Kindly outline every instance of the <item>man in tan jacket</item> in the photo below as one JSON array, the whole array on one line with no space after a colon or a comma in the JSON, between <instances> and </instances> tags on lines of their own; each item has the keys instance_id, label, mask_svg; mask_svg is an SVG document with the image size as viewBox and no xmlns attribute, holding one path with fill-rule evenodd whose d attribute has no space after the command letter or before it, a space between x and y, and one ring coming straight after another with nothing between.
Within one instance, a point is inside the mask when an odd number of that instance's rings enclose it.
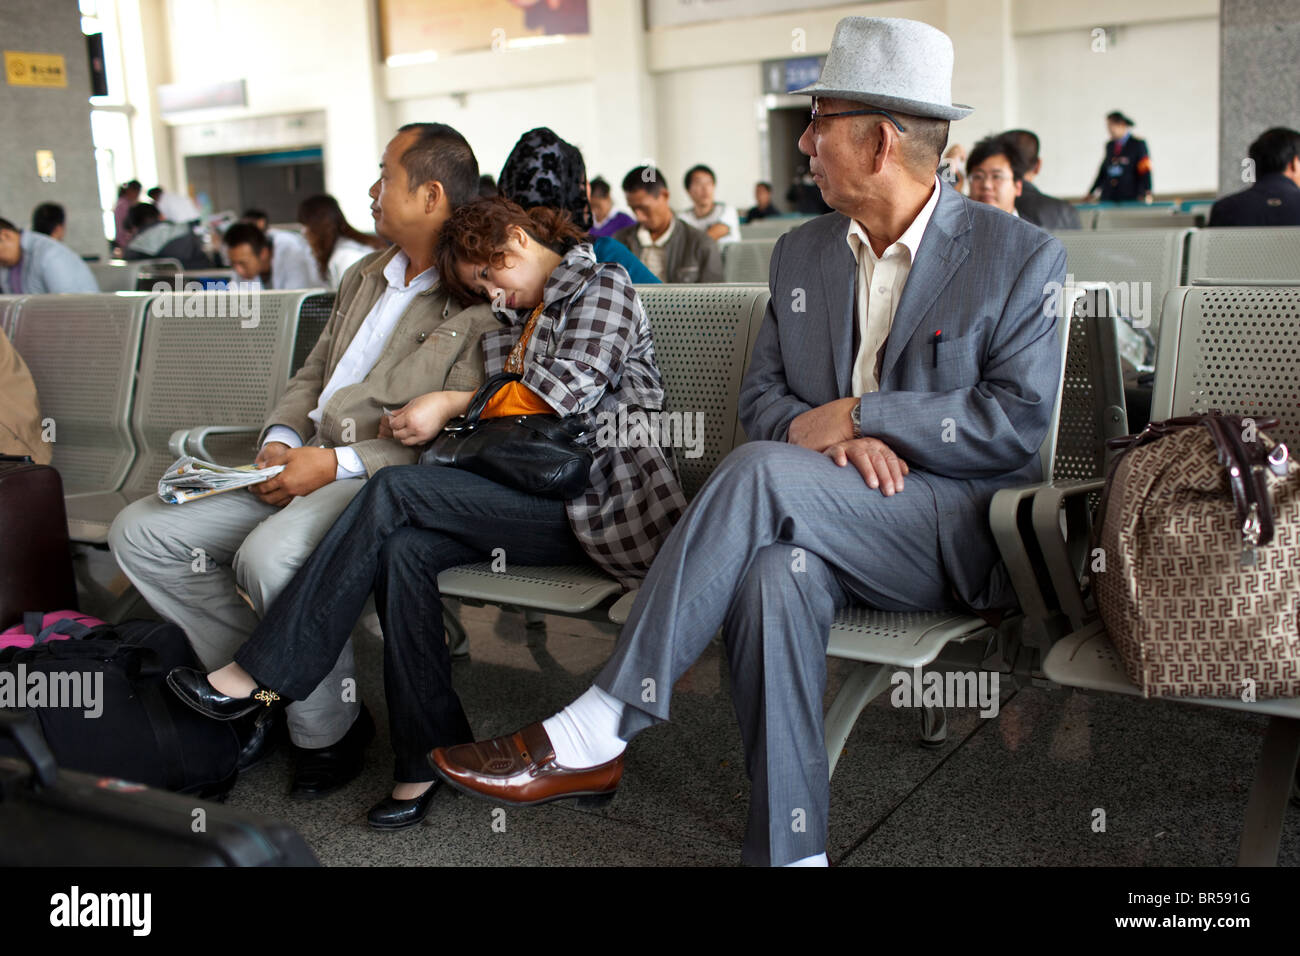
<instances>
[{"instance_id":1,"label":"man in tan jacket","mask_svg":"<svg viewBox=\"0 0 1300 956\"><path fill-rule=\"evenodd\" d=\"M402 126L383 154L380 178L370 189L376 232L395 245L355 262L342 279L332 314L316 345L266 423L257 460L259 466L284 465L282 473L250 489L172 506L152 497L135 502L116 518L108 539L119 564L156 611L184 628L206 669L225 664L371 474L386 465L415 463L418 450L379 435L380 418L426 391L475 389L484 377L480 335L499 324L486 304L463 309L446 293L433 266L433 252L442 224L456 207L476 197L479 171L472 149L457 131L440 123ZM288 729L297 750L292 796L317 798L340 788L359 773L374 724L358 699L351 644L313 695L287 708ZM246 745L242 766L263 754L264 725Z\"/></svg>"},{"instance_id":2,"label":"man in tan jacket","mask_svg":"<svg viewBox=\"0 0 1300 956\"><path fill-rule=\"evenodd\" d=\"M0 332L0 454L28 455L38 464L49 464L52 456L50 444L41 439L39 403L35 386L28 367L5 335Z\"/></svg>"}]
</instances>

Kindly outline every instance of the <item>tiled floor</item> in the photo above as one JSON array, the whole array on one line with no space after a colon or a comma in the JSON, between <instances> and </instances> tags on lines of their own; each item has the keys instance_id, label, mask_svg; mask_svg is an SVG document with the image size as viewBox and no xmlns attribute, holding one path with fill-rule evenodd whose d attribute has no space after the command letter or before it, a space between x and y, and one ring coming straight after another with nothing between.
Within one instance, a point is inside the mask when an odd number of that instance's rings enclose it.
<instances>
[{"instance_id":1,"label":"tiled floor","mask_svg":"<svg viewBox=\"0 0 1300 956\"><path fill-rule=\"evenodd\" d=\"M973 710L949 711L949 741L937 751L919 747L917 712L894 709L885 694L863 712L832 780L829 856L836 865L1232 865L1264 726L1260 717L1083 692L1014 686L1003 680L1000 715L984 720ZM376 636L357 648L362 690L380 728L361 778L322 801L288 800L289 761L283 751L243 776L228 802L295 825L326 865L736 865L745 822L748 786L720 648L714 644L675 689L673 722L640 735L630 748L624 784L611 805L583 811L569 801L529 810L505 810L442 790L423 826L389 834L368 829L363 814L390 789L391 764L382 694L380 645ZM522 616L466 607L460 616L470 632L472 660L455 665L458 690L479 738L504 733L551 713L586 688L614 645L613 628L548 616L545 645L530 647ZM1289 811L1279 863L1300 866L1300 810ZM830 690L833 695L851 665L832 660ZM1093 828L1104 812L1104 832Z\"/></svg>"}]
</instances>

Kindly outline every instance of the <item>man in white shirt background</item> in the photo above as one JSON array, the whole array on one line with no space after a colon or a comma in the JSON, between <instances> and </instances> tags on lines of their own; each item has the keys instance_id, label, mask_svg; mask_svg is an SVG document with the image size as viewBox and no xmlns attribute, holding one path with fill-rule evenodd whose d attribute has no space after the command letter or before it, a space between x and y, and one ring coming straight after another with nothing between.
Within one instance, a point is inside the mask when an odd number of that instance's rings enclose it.
<instances>
[{"instance_id":1,"label":"man in white shirt background","mask_svg":"<svg viewBox=\"0 0 1300 956\"><path fill-rule=\"evenodd\" d=\"M991 205L1019 218L1015 203L1022 193L1024 178L1028 165L1016 145L1003 137L989 137L974 145L966 164L971 199Z\"/></svg>"},{"instance_id":2,"label":"man in white shirt background","mask_svg":"<svg viewBox=\"0 0 1300 956\"><path fill-rule=\"evenodd\" d=\"M739 215L736 209L724 203L715 200L716 177L712 169L705 165L699 164L689 169L684 178L684 185L692 201L692 206L681 213L682 220L706 233L718 243L736 242L741 238L740 232Z\"/></svg>"},{"instance_id":3,"label":"man in white shirt background","mask_svg":"<svg viewBox=\"0 0 1300 956\"><path fill-rule=\"evenodd\" d=\"M433 266L433 252L442 225L455 207L476 197L479 171L471 147L455 130L440 124L409 124L387 145L378 181L370 189L376 231L395 245L359 260L345 275L330 318L317 343L268 418L256 461L259 466L284 465L283 472L249 489L170 506L151 496L133 503L117 517L108 540L120 566L156 612L184 628L205 669L225 665L366 480L386 464L414 464L418 450L378 435L384 408L396 410L424 392L441 389L474 390L483 379L482 332L499 324L486 304L464 309L449 298ZM313 799L337 790L359 774L374 725L357 694L351 643L313 694L284 712L296 757L291 796ZM247 727L241 770L265 755L272 724ZM246 222L227 231L236 259L264 234ZM285 262L275 251L272 268Z\"/></svg>"},{"instance_id":4,"label":"man in white shirt background","mask_svg":"<svg viewBox=\"0 0 1300 956\"><path fill-rule=\"evenodd\" d=\"M247 222L237 222L228 228L222 240L231 266L240 279L246 282L260 281L261 287L271 289L287 289L320 288L326 285L306 239L299 234L282 230L262 231L257 225Z\"/></svg>"}]
</instances>

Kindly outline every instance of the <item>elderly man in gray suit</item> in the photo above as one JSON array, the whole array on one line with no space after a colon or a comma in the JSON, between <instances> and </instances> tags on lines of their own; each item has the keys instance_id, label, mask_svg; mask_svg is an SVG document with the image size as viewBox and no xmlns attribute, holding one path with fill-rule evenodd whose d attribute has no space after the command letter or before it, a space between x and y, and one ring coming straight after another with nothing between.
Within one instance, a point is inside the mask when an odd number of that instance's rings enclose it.
<instances>
[{"instance_id":1,"label":"elderly man in gray suit","mask_svg":"<svg viewBox=\"0 0 1300 956\"><path fill-rule=\"evenodd\" d=\"M670 691L722 628L752 789L744 863L825 865L829 789L822 714L829 626L837 609L855 600L887 611L1011 607L1016 602L987 523L988 503L997 488L1039 480L1038 449L1051 424L1061 359L1049 284L1064 280L1066 254L1058 240L1021 220L964 198L935 175L951 121L971 112L951 103L952 42L941 31L914 21L851 17L839 22L820 82L802 91L813 96L813 119L799 141L823 196L835 211L789 233L775 246L770 269L771 300L742 389L740 417L750 439L721 464L662 546L610 659L591 689L555 716L507 737L432 751L431 762L454 787L508 804L525 805L566 797L610 795L621 780L625 742L641 729L669 718Z\"/></svg>"}]
</instances>

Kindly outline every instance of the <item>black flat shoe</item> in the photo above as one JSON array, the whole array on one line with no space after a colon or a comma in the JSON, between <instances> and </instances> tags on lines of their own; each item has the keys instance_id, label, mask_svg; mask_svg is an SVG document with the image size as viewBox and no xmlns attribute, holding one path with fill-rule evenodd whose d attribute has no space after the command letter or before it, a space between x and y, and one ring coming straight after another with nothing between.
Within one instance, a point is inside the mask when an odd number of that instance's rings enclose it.
<instances>
[{"instance_id":1,"label":"black flat shoe","mask_svg":"<svg viewBox=\"0 0 1300 956\"><path fill-rule=\"evenodd\" d=\"M430 787L418 797L406 800L399 800L389 796L371 809L366 817L371 828L383 830L398 830L412 827L422 823L428 813L434 795L442 782L437 780L432 782Z\"/></svg>"},{"instance_id":2,"label":"black flat shoe","mask_svg":"<svg viewBox=\"0 0 1300 956\"><path fill-rule=\"evenodd\" d=\"M368 708L362 703L358 716L342 739L327 748L295 748L295 763L289 796L295 799L318 799L339 790L357 777L364 769L366 747L375 735L375 726Z\"/></svg>"},{"instance_id":3,"label":"black flat shoe","mask_svg":"<svg viewBox=\"0 0 1300 956\"><path fill-rule=\"evenodd\" d=\"M263 708L261 712L244 719L245 725L237 728L240 735L242 746L237 763L237 770L242 773L262 763L276 751L281 733L281 721L277 710L273 709Z\"/></svg>"},{"instance_id":4,"label":"black flat shoe","mask_svg":"<svg viewBox=\"0 0 1300 956\"><path fill-rule=\"evenodd\" d=\"M211 685L203 671L187 667L176 667L169 672L166 679L167 684L178 697L193 709L213 719L231 721L252 713L258 709L288 702L273 691L258 687L250 697L234 698L222 694Z\"/></svg>"}]
</instances>

